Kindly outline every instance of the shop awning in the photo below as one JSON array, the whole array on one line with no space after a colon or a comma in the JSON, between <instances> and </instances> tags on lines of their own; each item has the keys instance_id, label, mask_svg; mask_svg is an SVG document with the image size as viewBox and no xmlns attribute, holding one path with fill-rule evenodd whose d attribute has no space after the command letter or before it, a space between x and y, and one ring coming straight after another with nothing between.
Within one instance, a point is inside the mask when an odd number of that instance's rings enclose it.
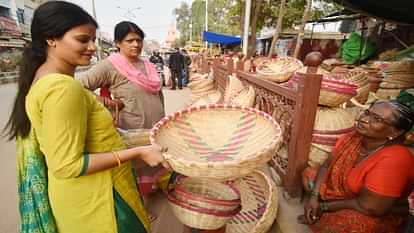
<instances>
[{"instance_id":1,"label":"shop awning","mask_svg":"<svg viewBox=\"0 0 414 233\"><path fill-rule=\"evenodd\" d=\"M203 34L203 41L206 41L210 43L214 43L224 45L236 45L241 44L241 38L227 35L210 32L204 31Z\"/></svg>"},{"instance_id":2,"label":"shop awning","mask_svg":"<svg viewBox=\"0 0 414 233\"><path fill-rule=\"evenodd\" d=\"M366 15L375 17L383 19L388 21L392 21L407 24L414 24L414 15L412 12L414 8L414 0L359 0L333 0L337 3L344 6L344 7L354 11L359 12Z\"/></svg>"}]
</instances>

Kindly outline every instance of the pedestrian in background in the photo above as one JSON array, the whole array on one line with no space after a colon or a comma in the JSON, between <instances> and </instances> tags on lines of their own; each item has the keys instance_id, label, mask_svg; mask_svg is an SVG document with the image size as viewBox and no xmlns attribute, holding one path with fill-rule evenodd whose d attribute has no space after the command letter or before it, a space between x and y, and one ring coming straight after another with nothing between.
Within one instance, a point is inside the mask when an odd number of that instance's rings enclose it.
<instances>
[{"instance_id":1,"label":"pedestrian in background","mask_svg":"<svg viewBox=\"0 0 414 233\"><path fill-rule=\"evenodd\" d=\"M96 51L95 43L97 23L87 12L78 6L64 1L50 1L36 8L31 26L32 43L24 50L21 62L17 95L10 119L7 125L9 139L17 139L18 180L19 206L21 218L20 232L58 233L117 233L138 232L143 233L150 232L150 225L136 185L130 161L139 157L151 166L162 164L168 166L161 153L163 149L157 145L138 147L127 149L113 124L111 115L90 91L86 90L73 76L77 65L90 65L90 59Z\"/></svg>"},{"instance_id":2,"label":"pedestrian in background","mask_svg":"<svg viewBox=\"0 0 414 233\"><path fill-rule=\"evenodd\" d=\"M189 68L191 64L191 59L186 50L184 49L181 50L183 57L183 70L182 74L183 76L183 86L187 86L189 79L190 71L189 73Z\"/></svg>"},{"instance_id":3,"label":"pedestrian in background","mask_svg":"<svg viewBox=\"0 0 414 233\"><path fill-rule=\"evenodd\" d=\"M177 85L179 89L182 89L183 84L182 81L182 72L184 65L184 57L180 52L179 48L175 48L175 49L174 53L170 55L169 62L169 67L171 72L172 90L175 90Z\"/></svg>"},{"instance_id":4,"label":"pedestrian in background","mask_svg":"<svg viewBox=\"0 0 414 233\"><path fill-rule=\"evenodd\" d=\"M160 78L154 64L139 57L142 51L145 34L136 24L128 21L119 22L115 27L114 32L115 45L120 51L99 62L88 70L80 75L79 79L84 87L92 91L102 87L109 87L110 92L115 99L122 101L125 105L119 115L119 122L118 127L125 129L151 129L153 125L165 116L162 93L160 83Z\"/></svg>"}]
</instances>

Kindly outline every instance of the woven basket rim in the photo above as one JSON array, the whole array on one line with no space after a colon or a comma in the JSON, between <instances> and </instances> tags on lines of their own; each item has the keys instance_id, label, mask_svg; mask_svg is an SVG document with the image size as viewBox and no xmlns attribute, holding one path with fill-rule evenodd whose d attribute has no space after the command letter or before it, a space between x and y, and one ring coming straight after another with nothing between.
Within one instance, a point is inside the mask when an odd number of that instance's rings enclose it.
<instances>
[{"instance_id":1,"label":"woven basket rim","mask_svg":"<svg viewBox=\"0 0 414 233\"><path fill-rule=\"evenodd\" d=\"M258 233L257 228L262 226L267 220L268 215L272 214L272 210L275 218L277 216L278 208L278 203L279 199L278 194L278 189L273 182L270 177L269 177L263 172L259 170L255 170L255 171L248 175L255 174L256 174L264 179L268 190L268 194L266 204L266 208L265 210L259 219L255 219L257 220L252 229L250 229L249 233ZM243 205L240 211L241 212L243 212ZM226 229L226 233L228 232L233 233L232 231L227 231ZM243 192L241 192L241 195L243 195ZM270 225L267 227L271 227L271 223Z\"/></svg>"},{"instance_id":2,"label":"woven basket rim","mask_svg":"<svg viewBox=\"0 0 414 233\"><path fill-rule=\"evenodd\" d=\"M235 105L221 104L210 104L206 105L202 105L188 108L171 114L165 117L158 122L153 127L150 132L150 141L152 144L156 144L155 138L160 129L164 126L169 122L185 114L188 114L192 112L197 112L205 110L213 109L232 110L239 110L251 112L255 113L267 120L274 126L278 136L272 140L270 144L265 146L260 150L255 153L230 161L209 162L205 162L191 161L192 166L194 166L205 169L214 167L219 168L225 168L229 166L233 166L253 160L257 159L278 145L282 139L282 130L279 124L268 114L264 112L254 108ZM167 153L163 153L164 157L167 161L173 158L178 161L183 162L188 161L182 158L178 158L166 152Z\"/></svg>"},{"instance_id":3,"label":"woven basket rim","mask_svg":"<svg viewBox=\"0 0 414 233\"><path fill-rule=\"evenodd\" d=\"M315 129L313 130L313 134L325 134L330 135L343 134L351 132L356 128L353 125L352 127L339 129L335 130L319 130Z\"/></svg>"},{"instance_id":4,"label":"woven basket rim","mask_svg":"<svg viewBox=\"0 0 414 233\"><path fill-rule=\"evenodd\" d=\"M228 206L240 205L241 202L240 197L240 193L236 192L234 188L233 188L228 184L224 184L223 182L223 186L227 186L229 190L231 190L237 197L236 199L226 200L222 200L205 197L197 196L191 194L190 192L186 191L184 187L182 187L183 183L186 179L188 182L187 178L183 178L177 184L175 188L175 190L176 194L184 197L190 200L206 202L207 203ZM215 182L217 181L213 181L211 182Z\"/></svg>"},{"instance_id":5,"label":"woven basket rim","mask_svg":"<svg viewBox=\"0 0 414 233\"><path fill-rule=\"evenodd\" d=\"M209 209L197 207L181 201L177 199L173 191L167 195L167 197L168 201L173 204L185 209L192 211L198 212L199 213L217 217L222 217L226 218L231 217L235 215L241 210L241 206L240 206L233 210L229 211L222 211Z\"/></svg>"},{"instance_id":6,"label":"woven basket rim","mask_svg":"<svg viewBox=\"0 0 414 233\"><path fill-rule=\"evenodd\" d=\"M290 71L286 72L281 71L277 72L266 72L266 71L259 68L264 63L269 62L271 63L281 61L288 61L294 64L298 65L298 68L294 70L298 70L304 67L303 63L298 59L293 57L287 56L280 56L280 57L269 59L262 59L264 60L260 63L262 64L258 64L258 69L257 67L256 71L258 74L271 76L272 75L282 75L286 73L292 73L296 71Z\"/></svg>"}]
</instances>

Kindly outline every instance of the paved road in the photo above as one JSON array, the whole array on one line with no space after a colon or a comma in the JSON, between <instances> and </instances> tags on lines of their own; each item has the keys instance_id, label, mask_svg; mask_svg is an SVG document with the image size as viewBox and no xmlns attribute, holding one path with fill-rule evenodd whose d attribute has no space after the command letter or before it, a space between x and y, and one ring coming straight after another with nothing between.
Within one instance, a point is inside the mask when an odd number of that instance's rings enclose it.
<instances>
[{"instance_id":1,"label":"paved road","mask_svg":"<svg viewBox=\"0 0 414 233\"><path fill-rule=\"evenodd\" d=\"M9 142L4 138L0 136L0 216L0 233L14 233L18 232L18 212L16 180L16 171L15 148L15 142ZM8 119L16 92L16 84L6 84L4 85L0 85L0 104L1 108L0 115L0 129L2 130Z\"/></svg>"},{"instance_id":2,"label":"paved road","mask_svg":"<svg viewBox=\"0 0 414 233\"><path fill-rule=\"evenodd\" d=\"M4 138L0 136L0 233L18 233L18 210L16 186L16 171L15 148L15 142L9 142ZM8 119L16 92L16 84L6 84L4 85L0 85L0 104L1 108L0 115L0 128L2 130ZM164 93L166 105L166 113L168 114L183 108L189 97L189 90L184 90L176 91L164 90Z\"/></svg>"}]
</instances>

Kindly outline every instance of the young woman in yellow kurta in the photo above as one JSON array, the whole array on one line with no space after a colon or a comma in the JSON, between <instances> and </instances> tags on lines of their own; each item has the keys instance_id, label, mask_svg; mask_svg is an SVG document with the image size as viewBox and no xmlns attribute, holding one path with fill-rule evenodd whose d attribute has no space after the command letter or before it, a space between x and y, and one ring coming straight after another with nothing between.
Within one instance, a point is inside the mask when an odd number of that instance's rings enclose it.
<instances>
[{"instance_id":1,"label":"young woman in yellow kurta","mask_svg":"<svg viewBox=\"0 0 414 233\"><path fill-rule=\"evenodd\" d=\"M23 178L32 181L32 191L20 189L27 180L19 180L20 208L24 232L67 233L118 233L134 232L141 233L150 232L150 226L137 189L130 161L139 157L153 167L159 164L169 167L161 155L162 148L156 145L126 149L112 122L111 114L96 100L95 96L85 89L73 78L76 65L87 65L96 48L94 42L97 23L83 9L73 4L61 1L51 1L40 6L35 12L31 28L32 36L32 44L25 49L19 82L19 90L11 117L8 125L10 138L18 138L18 153L28 148L19 148L26 140L35 139L33 145L38 145L39 151L44 157L48 183L43 182L44 186L35 186L38 176L31 175L34 164L29 157L18 157L20 168L24 167L27 171L19 171ZM33 227L42 224L34 222L33 212L28 213L27 204L33 200L26 198L29 192L40 193L43 188L47 189L48 200L30 209L43 214L50 205L52 219L47 227Z\"/></svg>"}]
</instances>

